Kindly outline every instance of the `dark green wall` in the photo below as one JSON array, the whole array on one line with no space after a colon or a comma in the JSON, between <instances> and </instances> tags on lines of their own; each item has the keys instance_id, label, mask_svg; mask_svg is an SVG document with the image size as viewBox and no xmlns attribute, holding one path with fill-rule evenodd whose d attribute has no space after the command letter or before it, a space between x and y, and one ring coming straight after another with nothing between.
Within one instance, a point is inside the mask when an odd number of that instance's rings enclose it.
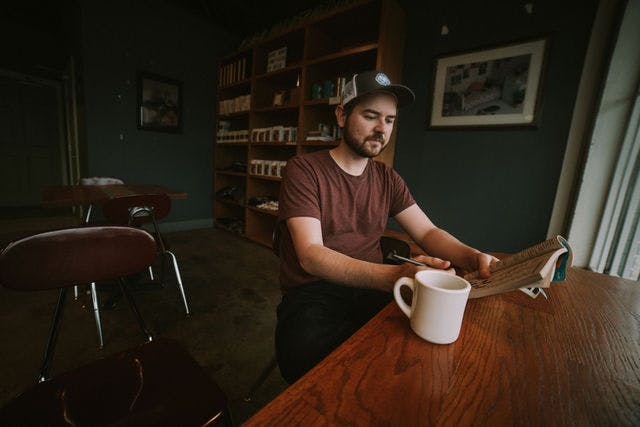
<instances>
[{"instance_id":1,"label":"dark green wall","mask_svg":"<svg viewBox=\"0 0 640 427\"><path fill-rule=\"evenodd\" d=\"M162 184L188 193L188 199L174 202L171 215L165 222L179 223L178 228L205 226L212 219L212 143L215 125L216 63L218 55L229 48L230 37L215 30L210 23L179 9L158 1L88 1L82 3L82 63L86 126L88 169L86 174L118 177L129 183ZM183 81L183 134L175 134L138 130L136 124L136 70L143 70Z\"/></svg>"},{"instance_id":2,"label":"dark green wall","mask_svg":"<svg viewBox=\"0 0 640 427\"><path fill-rule=\"evenodd\" d=\"M416 199L434 222L470 244L486 250L514 251L544 238L550 217L583 61L597 4L596 0L563 2L544 0L533 2L533 15L527 15L520 1L400 1L407 14L406 41L403 81L417 92L416 103L400 114L395 166L408 183ZM214 127L216 57L229 49L230 37L215 30L206 22L161 2L120 0L108 3L93 1L82 3L82 61L86 109L88 174L119 176L129 182L164 184L189 192L189 199L175 203L170 221L202 221L211 219L212 167L212 139ZM542 116L537 129L435 131L426 128L427 106L431 98L432 69L435 56L534 37L549 34L550 42L542 90ZM177 135L137 130L135 120L135 73L138 68L184 81L184 133ZM451 34L441 37L440 26L447 23Z\"/></svg>"},{"instance_id":3,"label":"dark green wall","mask_svg":"<svg viewBox=\"0 0 640 427\"><path fill-rule=\"evenodd\" d=\"M484 250L515 251L545 238L561 169L575 99L591 28L597 5L595 0L576 2L534 1L533 15L526 14L521 1L467 1L450 2L401 1L407 15L403 81L416 92L416 103L400 114L396 155L394 165L407 182L415 198L435 223L468 243ZM542 115L537 130L430 130L426 128L427 106L431 99L432 69L435 57L538 36L549 35L550 40L542 92ZM446 23L451 31L447 36L440 36L441 25Z\"/></svg>"},{"instance_id":4,"label":"dark green wall","mask_svg":"<svg viewBox=\"0 0 640 427\"><path fill-rule=\"evenodd\" d=\"M0 7L0 37L1 43L0 68L33 76L46 77L57 80L65 70L67 58L72 52L73 39L75 27L74 16L75 9L72 0L58 0L55 5L51 2L36 3L32 2L1 2Z\"/></svg>"}]
</instances>

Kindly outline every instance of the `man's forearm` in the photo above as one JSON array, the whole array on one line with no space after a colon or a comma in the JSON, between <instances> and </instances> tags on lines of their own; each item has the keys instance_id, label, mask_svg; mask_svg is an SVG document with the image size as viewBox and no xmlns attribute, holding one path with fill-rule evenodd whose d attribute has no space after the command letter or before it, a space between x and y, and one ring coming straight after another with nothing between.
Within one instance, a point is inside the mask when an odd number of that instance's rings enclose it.
<instances>
[{"instance_id":1,"label":"man's forearm","mask_svg":"<svg viewBox=\"0 0 640 427\"><path fill-rule=\"evenodd\" d=\"M429 255L435 256L450 261L454 266L461 267L467 270L472 270L476 268L476 258L479 251L464 244L447 232L437 227L428 231L422 238L419 244Z\"/></svg>"},{"instance_id":2,"label":"man's forearm","mask_svg":"<svg viewBox=\"0 0 640 427\"><path fill-rule=\"evenodd\" d=\"M315 244L307 247L303 256L299 257L301 266L307 273L325 280L353 287L370 288L387 291L391 290L395 281L401 274L399 266L374 263L358 260L330 249L322 245Z\"/></svg>"}]
</instances>

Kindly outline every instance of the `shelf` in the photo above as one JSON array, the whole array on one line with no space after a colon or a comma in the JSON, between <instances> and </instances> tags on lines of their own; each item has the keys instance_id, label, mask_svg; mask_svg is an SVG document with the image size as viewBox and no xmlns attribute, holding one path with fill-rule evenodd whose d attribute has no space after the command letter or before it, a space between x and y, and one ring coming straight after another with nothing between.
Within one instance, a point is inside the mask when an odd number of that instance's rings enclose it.
<instances>
[{"instance_id":1,"label":"shelf","mask_svg":"<svg viewBox=\"0 0 640 427\"><path fill-rule=\"evenodd\" d=\"M246 115L249 115L250 110L246 110L246 111L232 113L222 114L218 114L218 118L229 118L238 117Z\"/></svg>"},{"instance_id":2,"label":"shelf","mask_svg":"<svg viewBox=\"0 0 640 427\"><path fill-rule=\"evenodd\" d=\"M361 53L372 51L378 49L378 42L374 43L369 43L362 45L342 50L341 51L325 55L312 59L307 60L306 65L313 65L325 62L333 61L333 60Z\"/></svg>"},{"instance_id":3,"label":"shelf","mask_svg":"<svg viewBox=\"0 0 640 427\"><path fill-rule=\"evenodd\" d=\"M319 10L310 16L269 36L219 61L219 66L246 60L246 78L217 88L216 121L229 121L229 130L253 130L280 126L297 128L297 140L284 142L260 132L260 140L268 139L272 142L256 142L249 137L247 142L228 141L222 136L223 142L216 142L219 135L214 134L213 143L214 149L213 168L214 188L219 189L232 185L242 185L246 198L239 203L228 199L213 199L214 222L225 217L242 217L244 224L241 235L248 240L271 248L273 229L279 218L279 212L248 206L249 196L277 199L282 185L282 177L255 174L233 170L220 170L239 163L250 165L251 160L264 159L275 161L287 161L295 156L336 147L342 141L304 141L307 132L318 129L318 124L335 125L334 108L340 103L339 96L310 100L314 85L329 81L337 84L337 78L350 78L353 74L377 68L383 70L394 80L400 80L403 60L405 29L405 16L396 0L355 0L329 10ZM250 94L250 110L219 115L220 102ZM279 63L285 67L267 72L270 53L286 47L286 60ZM393 162L394 136L382 160L390 166ZM282 99L285 105L273 106L274 99Z\"/></svg>"},{"instance_id":4,"label":"shelf","mask_svg":"<svg viewBox=\"0 0 640 427\"><path fill-rule=\"evenodd\" d=\"M252 48L245 48L243 49L226 55L220 58L220 62L221 64L225 64L231 62L235 59L239 59L243 57L251 57L252 55Z\"/></svg>"},{"instance_id":5,"label":"shelf","mask_svg":"<svg viewBox=\"0 0 640 427\"><path fill-rule=\"evenodd\" d=\"M275 76L279 76L283 74L293 73L297 71L301 73L302 63L298 62L299 63L292 64L280 69L264 73L256 76L256 80L268 79Z\"/></svg>"},{"instance_id":6,"label":"shelf","mask_svg":"<svg viewBox=\"0 0 640 427\"><path fill-rule=\"evenodd\" d=\"M246 173L242 172L228 171L220 170L216 170L215 173L221 175L237 176L241 176L243 177L247 175Z\"/></svg>"},{"instance_id":7,"label":"shelf","mask_svg":"<svg viewBox=\"0 0 640 427\"><path fill-rule=\"evenodd\" d=\"M269 176L265 175L249 174L249 177L259 179L273 181L282 181L282 178L280 177Z\"/></svg>"},{"instance_id":8,"label":"shelf","mask_svg":"<svg viewBox=\"0 0 640 427\"><path fill-rule=\"evenodd\" d=\"M217 89L219 90L234 89L244 85L249 85L251 82L251 78L246 78L246 79L223 86L218 86Z\"/></svg>"},{"instance_id":9,"label":"shelf","mask_svg":"<svg viewBox=\"0 0 640 427\"><path fill-rule=\"evenodd\" d=\"M294 111L298 109L298 104L292 105L294 104L289 104L291 105L277 106L270 107L256 108L252 112L259 113L279 112L283 111L290 110Z\"/></svg>"},{"instance_id":10,"label":"shelf","mask_svg":"<svg viewBox=\"0 0 640 427\"><path fill-rule=\"evenodd\" d=\"M303 104L305 106L328 106L332 107L339 104L339 98L337 97L332 97L330 98L313 99L305 100ZM337 102L333 103L329 103L335 98L337 98Z\"/></svg>"},{"instance_id":11,"label":"shelf","mask_svg":"<svg viewBox=\"0 0 640 427\"><path fill-rule=\"evenodd\" d=\"M227 227L226 225L219 223L216 221L214 221L214 227L223 230L236 236L246 238L246 235L243 233L239 233L235 231L228 228Z\"/></svg>"},{"instance_id":12,"label":"shelf","mask_svg":"<svg viewBox=\"0 0 640 427\"><path fill-rule=\"evenodd\" d=\"M279 214L279 212L278 211L274 211L263 209L258 208L253 206L247 206L248 209L253 211L256 212L277 217Z\"/></svg>"},{"instance_id":13,"label":"shelf","mask_svg":"<svg viewBox=\"0 0 640 427\"><path fill-rule=\"evenodd\" d=\"M264 146L285 146L294 147L297 145L297 141L292 141L290 142L251 142L251 146L253 147Z\"/></svg>"},{"instance_id":14,"label":"shelf","mask_svg":"<svg viewBox=\"0 0 640 427\"><path fill-rule=\"evenodd\" d=\"M333 141L305 141L300 143L301 146L337 146L340 142L342 140L335 140Z\"/></svg>"},{"instance_id":15,"label":"shelf","mask_svg":"<svg viewBox=\"0 0 640 427\"><path fill-rule=\"evenodd\" d=\"M231 206L235 206L243 208L245 207L245 205L238 202L232 200L228 200L215 198L215 201L225 205Z\"/></svg>"}]
</instances>

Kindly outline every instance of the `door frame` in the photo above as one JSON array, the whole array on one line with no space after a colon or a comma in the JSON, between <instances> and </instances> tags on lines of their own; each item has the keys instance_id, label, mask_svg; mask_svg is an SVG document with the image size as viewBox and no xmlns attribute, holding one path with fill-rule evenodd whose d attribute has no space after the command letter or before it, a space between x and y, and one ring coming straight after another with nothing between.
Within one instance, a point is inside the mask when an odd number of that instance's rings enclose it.
<instances>
[{"instance_id":1,"label":"door frame","mask_svg":"<svg viewBox=\"0 0 640 427\"><path fill-rule=\"evenodd\" d=\"M78 145L77 96L75 81L75 68L73 58L69 58L66 72L58 79L39 76L0 68L0 76L24 83L51 87L55 89L57 100L57 116L59 132L58 138L59 142L58 146L60 157L62 176L62 185L69 185L78 182L80 171L80 159Z\"/></svg>"}]
</instances>

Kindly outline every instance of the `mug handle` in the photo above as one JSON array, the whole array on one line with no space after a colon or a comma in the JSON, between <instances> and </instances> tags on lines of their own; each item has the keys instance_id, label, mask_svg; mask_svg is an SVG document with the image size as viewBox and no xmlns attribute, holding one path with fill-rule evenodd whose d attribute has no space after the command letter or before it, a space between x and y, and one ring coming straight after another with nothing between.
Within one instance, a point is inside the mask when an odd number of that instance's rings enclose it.
<instances>
[{"instance_id":1,"label":"mug handle","mask_svg":"<svg viewBox=\"0 0 640 427\"><path fill-rule=\"evenodd\" d=\"M408 277L400 277L394 285L394 296L395 300L399 307L404 313L408 317L410 317L411 311L411 307L405 303L400 293L400 290L403 285L409 287L415 293L415 284L414 280Z\"/></svg>"}]
</instances>

